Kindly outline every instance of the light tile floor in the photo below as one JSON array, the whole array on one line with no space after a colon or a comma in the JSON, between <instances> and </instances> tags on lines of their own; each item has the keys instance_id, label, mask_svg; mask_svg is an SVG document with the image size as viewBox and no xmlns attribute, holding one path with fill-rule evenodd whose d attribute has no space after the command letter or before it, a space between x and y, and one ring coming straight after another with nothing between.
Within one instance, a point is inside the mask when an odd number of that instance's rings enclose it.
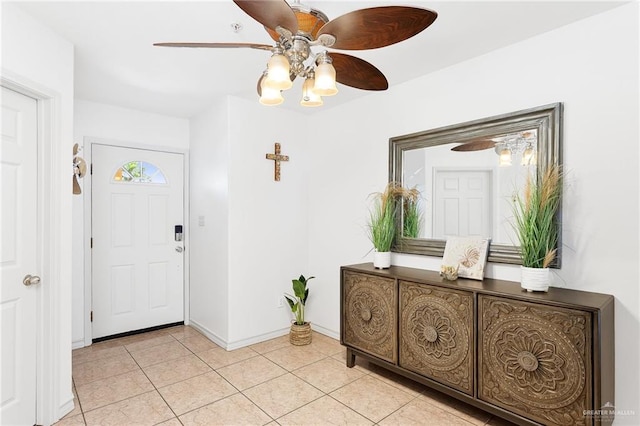
<instances>
[{"instance_id":1,"label":"light tile floor","mask_svg":"<svg viewBox=\"0 0 640 426\"><path fill-rule=\"evenodd\" d=\"M233 351L224 350L188 326L180 326L103 342L73 351L73 382L76 408L56 425L76 425L352 425L511 425L506 422L468 405L357 358L357 364L352 370L345 366L345 349L336 340L314 332L312 345L299 347L291 345L285 336Z\"/></svg>"}]
</instances>

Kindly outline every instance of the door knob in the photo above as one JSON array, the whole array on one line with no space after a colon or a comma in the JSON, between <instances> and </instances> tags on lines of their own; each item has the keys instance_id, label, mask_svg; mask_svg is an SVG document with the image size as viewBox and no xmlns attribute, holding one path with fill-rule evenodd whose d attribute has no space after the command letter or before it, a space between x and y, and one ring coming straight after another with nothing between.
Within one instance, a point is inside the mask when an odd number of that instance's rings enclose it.
<instances>
[{"instance_id":1,"label":"door knob","mask_svg":"<svg viewBox=\"0 0 640 426\"><path fill-rule=\"evenodd\" d=\"M175 248L176 252L181 253L182 253L184 249L182 248L184 247L178 246Z\"/></svg>"},{"instance_id":2,"label":"door knob","mask_svg":"<svg viewBox=\"0 0 640 426\"><path fill-rule=\"evenodd\" d=\"M38 276L33 276L29 274L23 278L23 283L25 286L29 286L39 284L41 280L42 279Z\"/></svg>"}]
</instances>

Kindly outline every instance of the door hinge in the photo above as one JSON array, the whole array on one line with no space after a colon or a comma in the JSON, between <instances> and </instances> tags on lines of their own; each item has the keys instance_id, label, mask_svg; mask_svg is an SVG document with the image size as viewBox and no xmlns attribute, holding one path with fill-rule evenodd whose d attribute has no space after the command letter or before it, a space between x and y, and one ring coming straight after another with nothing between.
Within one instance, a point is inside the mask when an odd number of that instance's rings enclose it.
<instances>
[{"instance_id":1,"label":"door hinge","mask_svg":"<svg viewBox=\"0 0 640 426\"><path fill-rule=\"evenodd\" d=\"M90 322L93 322L93 311L91 311L90 314Z\"/></svg>"},{"instance_id":2,"label":"door hinge","mask_svg":"<svg viewBox=\"0 0 640 426\"><path fill-rule=\"evenodd\" d=\"M92 250L93 246L93 239L91 236L90 241L90 247Z\"/></svg>"}]
</instances>

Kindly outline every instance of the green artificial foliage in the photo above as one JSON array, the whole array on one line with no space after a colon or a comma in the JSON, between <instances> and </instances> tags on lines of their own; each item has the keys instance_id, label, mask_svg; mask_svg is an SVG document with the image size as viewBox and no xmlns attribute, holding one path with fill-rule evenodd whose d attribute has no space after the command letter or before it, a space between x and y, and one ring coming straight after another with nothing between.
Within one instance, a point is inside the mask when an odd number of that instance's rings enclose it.
<instances>
[{"instance_id":1,"label":"green artificial foliage","mask_svg":"<svg viewBox=\"0 0 640 426\"><path fill-rule=\"evenodd\" d=\"M305 305L309 294L309 290L307 287L307 282L314 278L313 276L306 279L302 274L298 279L293 279L292 284L294 295L288 294L284 296L290 307L292 312L295 316L295 325L305 325L305 320L304 315Z\"/></svg>"},{"instance_id":2,"label":"green artificial foliage","mask_svg":"<svg viewBox=\"0 0 640 426\"><path fill-rule=\"evenodd\" d=\"M558 167L552 167L544 171L538 178L530 177L526 183L523 194L517 196L514 205L515 229L518 235L523 266L535 268L547 268L555 258L559 236L558 231L557 215L561 204L562 176Z\"/></svg>"}]
</instances>

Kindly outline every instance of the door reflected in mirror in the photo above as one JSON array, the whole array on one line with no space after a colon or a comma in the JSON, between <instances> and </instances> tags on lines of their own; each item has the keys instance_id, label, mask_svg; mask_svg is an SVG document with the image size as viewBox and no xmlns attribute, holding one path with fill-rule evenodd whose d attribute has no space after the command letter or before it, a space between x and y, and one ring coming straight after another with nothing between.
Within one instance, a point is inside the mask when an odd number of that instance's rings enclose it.
<instances>
[{"instance_id":1,"label":"door reflected in mirror","mask_svg":"<svg viewBox=\"0 0 640 426\"><path fill-rule=\"evenodd\" d=\"M403 171L402 182L404 187L417 189L420 194L420 224L417 235L403 235L410 238L445 239L450 236L468 236L489 237L495 244L516 245L517 239L512 226L512 211L514 197L523 187L528 176L536 174L537 129L530 129L525 131L479 139L462 144L453 143L403 151Z\"/></svg>"}]
</instances>

